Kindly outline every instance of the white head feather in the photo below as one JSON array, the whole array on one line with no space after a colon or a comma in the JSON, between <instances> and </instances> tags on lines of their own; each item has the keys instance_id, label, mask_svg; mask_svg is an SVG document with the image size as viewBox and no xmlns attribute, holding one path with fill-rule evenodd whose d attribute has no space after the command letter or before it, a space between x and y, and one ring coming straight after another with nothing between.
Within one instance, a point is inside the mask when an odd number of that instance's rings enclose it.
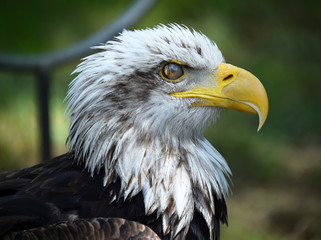
<instances>
[{"instance_id":1,"label":"white head feather","mask_svg":"<svg viewBox=\"0 0 321 240\"><path fill-rule=\"evenodd\" d=\"M122 193L125 198L133 196L142 191L144 196L146 214L156 211L163 217L163 230L165 235L171 230L174 235L190 223L195 208L201 212L210 228L211 217L214 213L214 195L223 200L228 191L228 184L225 177L230 171L224 159L203 136L203 131L209 123L215 121L221 111L217 108L190 107L191 100L172 97L169 93L187 87L186 83L170 83L160 78L159 69L162 64L173 59L187 65L196 71L199 77L205 72L213 72L224 59L216 44L202 34L179 25L161 26L151 29L130 31L124 30L118 37L97 48L102 51L85 58L75 71L78 75L73 81L69 90L67 107L68 115L71 119L68 140L79 161L84 161L92 175L103 167L105 174L105 185L116 175L121 179ZM210 209L200 206L194 195L194 187L201 189L208 198ZM173 230L169 220L173 216L179 219L179 224ZM167 210L170 200L174 203L172 211ZM188 84L192 85L198 83L196 78Z\"/></svg>"}]
</instances>

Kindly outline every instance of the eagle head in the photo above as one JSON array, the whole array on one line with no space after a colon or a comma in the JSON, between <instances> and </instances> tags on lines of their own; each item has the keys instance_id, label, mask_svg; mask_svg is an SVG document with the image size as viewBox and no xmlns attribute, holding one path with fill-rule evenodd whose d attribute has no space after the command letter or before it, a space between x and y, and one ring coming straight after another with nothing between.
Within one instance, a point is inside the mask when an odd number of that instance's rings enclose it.
<instances>
[{"instance_id":1,"label":"eagle head","mask_svg":"<svg viewBox=\"0 0 321 240\"><path fill-rule=\"evenodd\" d=\"M226 178L230 173L229 167L222 156L216 150L203 136L204 130L209 123L216 121L222 108L230 108L259 115L259 128L263 125L268 113L268 100L264 88L258 79L247 71L226 63L217 45L203 34L176 24L167 26L161 25L150 29L129 31L125 30L118 36L104 44L95 48L101 51L85 58L75 71L79 75L72 81L67 98L67 108L70 124L68 140L75 155L80 163L84 163L89 172L93 175L100 171L105 171L105 180L102 184L107 185L117 176L121 181L121 196L128 199L142 191L146 215L155 212L162 218L162 227L164 235L170 233L174 236L191 222L195 211L199 212L205 220L209 229L215 228L213 218L217 212L215 201L225 202L225 198L228 192L228 184ZM226 212L218 216L221 221L226 221Z\"/></svg>"}]
</instances>

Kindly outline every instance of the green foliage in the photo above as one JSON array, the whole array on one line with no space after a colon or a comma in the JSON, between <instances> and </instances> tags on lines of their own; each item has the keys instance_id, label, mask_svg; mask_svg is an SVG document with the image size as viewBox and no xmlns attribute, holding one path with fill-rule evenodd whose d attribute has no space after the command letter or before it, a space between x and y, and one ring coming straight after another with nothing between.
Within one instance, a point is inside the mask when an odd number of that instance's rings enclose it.
<instances>
[{"instance_id":1,"label":"green foliage","mask_svg":"<svg viewBox=\"0 0 321 240\"><path fill-rule=\"evenodd\" d=\"M218 123L206 132L207 137L228 161L234 174L232 178L237 192L229 203L236 215L231 217L230 228L223 230L223 235L230 239L308 239L316 239L320 236L313 222L320 215L321 209L314 202L320 202L321 158L321 119L320 102L321 84L319 73L321 58L321 19L320 8L311 0L306 1L232 0L160 0L139 24L138 28L151 27L156 24L175 22L187 25L203 32L218 44L228 62L246 69L258 77L266 88L270 103L270 111L266 123L260 132L256 133L257 117L228 110L224 111ZM130 0L96 0L42 1L38 0L26 1L1 0L0 13L0 51L19 53L32 53L55 50L72 44L88 36L109 22L120 13L130 4ZM14 73L1 70L0 75L0 170L29 166L38 161L38 116L35 92L36 85L32 73ZM64 122L64 98L71 78L70 73L80 61L76 61L54 70L52 78L51 109L53 144L55 155L66 152L65 139L67 135L68 122ZM277 199L282 198L289 200L289 211L305 208L301 218L289 222L293 230L278 230L270 235L269 230L274 231L271 214L272 210L285 207ZM267 210L263 213L252 201L241 194L252 188L252 199L262 202L269 200L262 208ZM260 213L261 218L249 218L244 221L244 216L248 216L252 209L256 209L255 217ZM266 186L272 186L284 195L278 195ZM250 224L265 223L252 230ZM307 196L300 199L296 196ZM302 229L295 226L305 226Z\"/></svg>"}]
</instances>

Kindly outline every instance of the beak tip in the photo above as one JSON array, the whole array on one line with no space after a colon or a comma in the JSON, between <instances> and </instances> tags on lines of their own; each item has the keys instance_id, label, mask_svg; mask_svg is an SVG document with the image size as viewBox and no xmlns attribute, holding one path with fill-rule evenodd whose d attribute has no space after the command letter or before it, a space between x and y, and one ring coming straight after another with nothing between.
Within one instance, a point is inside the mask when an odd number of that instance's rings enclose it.
<instances>
[{"instance_id":1,"label":"beak tip","mask_svg":"<svg viewBox=\"0 0 321 240\"><path fill-rule=\"evenodd\" d=\"M267 112L264 114L263 115L260 111L258 112L259 118L259 125L257 131L259 131L261 129L265 122L267 117Z\"/></svg>"},{"instance_id":2,"label":"beak tip","mask_svg":"<svg viewBox=\"0 0 321 240\"><path fill-rule=\"evenodd\" d=\"M259 124L257 131L258 132L259 132L263 125Z\"/></svg>"}]
</instances>

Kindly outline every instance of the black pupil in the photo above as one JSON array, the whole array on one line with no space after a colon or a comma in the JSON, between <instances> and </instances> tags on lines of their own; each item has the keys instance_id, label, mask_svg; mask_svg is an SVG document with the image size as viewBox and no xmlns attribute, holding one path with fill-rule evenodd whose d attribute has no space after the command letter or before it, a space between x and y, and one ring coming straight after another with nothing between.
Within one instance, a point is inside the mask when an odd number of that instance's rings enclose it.
<instances>
[{"instance_id":1,"label":"black pupil","mask_svg":"<svg viewBox=\"0 0 321 240\"><path fill-rule=\"evenodd\" d=\"M169 69L172 74L176 75L179 70L179 66L178 65L174 63L170 63L169 66L170 69Z\"/></svg>"},{"instance_id":2,"label":"black pupil","mask_svg":"<svg viewBox=\"0 0 321 240\"><path fill-rule=\"evenodd\" d=\"M166 67L165 74L167 78L168 76L168 79L175 80L182 76L183 74L181 67L181 66L175 63L169 63Z\"/></svg>"}]
</instances>

